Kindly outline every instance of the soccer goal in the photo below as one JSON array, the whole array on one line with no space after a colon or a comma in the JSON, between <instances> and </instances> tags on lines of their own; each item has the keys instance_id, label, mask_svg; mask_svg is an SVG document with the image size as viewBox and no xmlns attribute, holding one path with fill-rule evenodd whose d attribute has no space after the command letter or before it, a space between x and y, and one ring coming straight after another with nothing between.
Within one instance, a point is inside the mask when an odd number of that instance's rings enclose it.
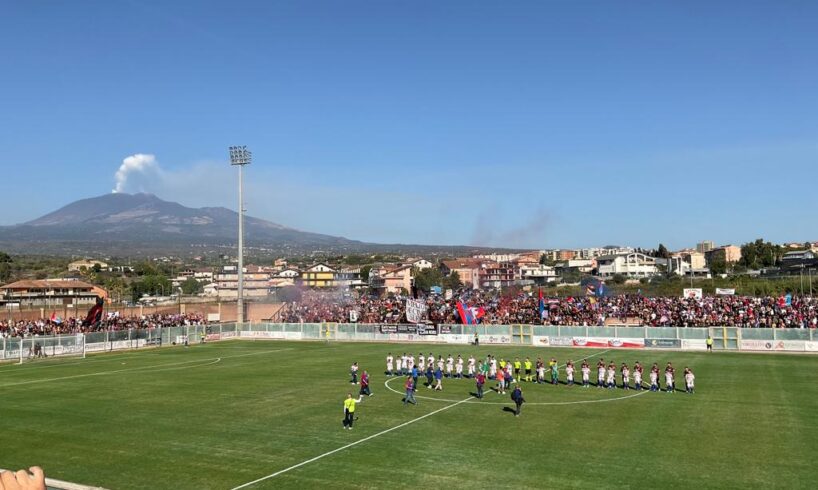
<instances>
[{"instance_id":1,"label":"soccer goal","mask_svg":"<svg viewBox=\"0 0 818 490\"><path fill-rule=\"evenodd\" d=\"M54 337L28 337L20 340L16 354L18 355L18 361L21 364L42 359L49 359L67 357L86 357L85 338L84 334L77 334L75 335L65 335Z\"/></svg>"}]
</instances>

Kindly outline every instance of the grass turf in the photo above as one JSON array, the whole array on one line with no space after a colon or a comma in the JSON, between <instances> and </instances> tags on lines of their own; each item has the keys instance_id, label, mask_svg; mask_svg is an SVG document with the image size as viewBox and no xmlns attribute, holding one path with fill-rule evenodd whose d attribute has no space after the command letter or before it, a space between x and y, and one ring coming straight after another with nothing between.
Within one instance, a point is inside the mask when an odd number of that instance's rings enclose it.
<instances>
[{"instance_id":1,"label":"grass turf","mask_svg":"<svg viewBox=\"0 0 818 490\"><path fill-rule=\"evenodd\" d=\"M710 488L741 487L814 488L818 483L815 457L818 446L818 385L811 378L818 367L818 357L791 355L535 348L528 347L368 344L304 342L231 341L183 348L179 347L0 366L0 467L15 468L42 465L49 477L118 489L143 488L231 488L289 467L446 407L437 413L262 482L251 488L314 488L491 487ZM405 352L506 357L556 357L560 363L588 357L593 367L598 356L615 362L672 363L677 367L677 387L683 386L682 367L691 366L696 374L697 394L638 393L590 388L522 384L527 402L519 419L503 408L512 406L509 397L487 392L484 402L464 401L475 388L471 380L444 380L444 392L418 388L419 405L403 407L400 396L384 386L385 355ZM373 396L359 403L354 431L342 430L342 402L347 392L359 389L348 383L348 368L353 360L371 372ZM403 381L397 378L388 384L399 393Z\"/></svg>"}]
</instances>

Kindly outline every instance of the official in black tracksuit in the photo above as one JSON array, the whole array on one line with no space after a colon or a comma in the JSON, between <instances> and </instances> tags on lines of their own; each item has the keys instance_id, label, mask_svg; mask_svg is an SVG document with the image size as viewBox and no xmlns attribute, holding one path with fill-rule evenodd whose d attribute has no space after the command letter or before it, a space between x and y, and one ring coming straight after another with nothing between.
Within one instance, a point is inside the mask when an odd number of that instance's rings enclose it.
<instances>
[{"instance_id":1,"label":"official in black tracksuit","mask_svg":"<svg viewBox=\"0 0 818 490\"><path fill-rule=\"evenodd\" d=\"M516 386L511 395L512 400L515 402L516 407L515 416L519 416L521 412L521 406L525 401L523 397L522 391L520 387Z\"/></svg>"}]
</instances>

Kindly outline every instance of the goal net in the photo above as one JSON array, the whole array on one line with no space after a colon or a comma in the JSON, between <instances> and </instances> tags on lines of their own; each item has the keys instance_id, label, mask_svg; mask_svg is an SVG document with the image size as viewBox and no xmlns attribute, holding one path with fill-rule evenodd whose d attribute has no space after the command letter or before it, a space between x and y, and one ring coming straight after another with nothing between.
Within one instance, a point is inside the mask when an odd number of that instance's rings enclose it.
<instances>
[{"instance_id":1,"label":"goal net","mask_svg":"<svg viewBox=\"0 0 818 490\"><path fill-rule=\"evenodd\" d=\"M55 337L29 337L22 339L16 339L18 344L16 349L12 346L8 346L6 351L7 359L12 358L16 353L16 359L20 364L45 359L49 359L67 357L80 357L84 358L86 354L85 343L85 336L81 334L75 335L66 335Z\"/></svg>"}]
</instances>

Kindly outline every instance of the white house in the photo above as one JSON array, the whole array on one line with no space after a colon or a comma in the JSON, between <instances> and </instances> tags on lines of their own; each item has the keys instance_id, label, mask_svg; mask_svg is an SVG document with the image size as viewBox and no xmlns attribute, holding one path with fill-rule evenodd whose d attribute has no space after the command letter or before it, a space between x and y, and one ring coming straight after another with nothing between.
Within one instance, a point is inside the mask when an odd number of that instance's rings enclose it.
<instances>
[{"instance_id":1,"label":"white house","mask_svg":"<svg viewBox=\"0 0 818 490\"><path fill-rule=\"evenodd\" d=\"M606 255L597 257L598 275L602 277L610 277L619 274L628 277L649 277L657 274L658 270L655 259L642 253L632 252L633 253Z\"/></svg>"},{"instance_id":2,"label":"white house","mask_svg":"<svg viewBox=\"0 0 818 490\"><path fill-rule=\"evenodd\" d=\"M429 261L425 259L421 258L420 259L414 260L410 262L411 266L420 270L425 269L429 269L433 267L433 264Z\"/></svg>"},{"instance_id":3,"label":"white house","mask_svg":"<svg viewBox=\"0 0 818 490\"><path fill-rule=\"evenodd\" d=\"M532 281L536 284L544 284L544 283L556 281L557 275L555 268L550 266L539 264L534 265L520 265L519 269L520 279L524 281Z\"/></svg>"}]
</instances>

